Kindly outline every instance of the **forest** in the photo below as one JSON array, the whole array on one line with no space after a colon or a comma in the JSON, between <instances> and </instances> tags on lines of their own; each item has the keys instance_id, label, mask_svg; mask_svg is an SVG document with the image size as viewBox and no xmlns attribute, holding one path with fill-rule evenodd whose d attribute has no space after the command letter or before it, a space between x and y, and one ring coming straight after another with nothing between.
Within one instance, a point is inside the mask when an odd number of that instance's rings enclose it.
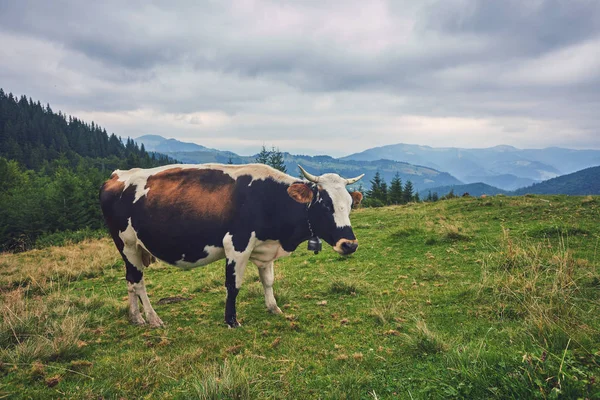
<instances>
[{"instance_id":1,"label":"forest","mask_svg":"<svg viewBox=\"0 0 600 400\"><path fill-rule=\"evenodd\" d=\"M93 122L89 124L59 111L55 113L49 105L43 105L25 96L17 97L0 89L0 251L21 251L29 249L44 241L53 240L53 236L60 238L80 230L94 231L103 228L103 222L98 203L98 189L114 169L128 169L134 167L151 167L177 162L163 155L148 152L129 138L123 141L113 133L109 135L106 130Z\"/></svg>"}]
</instances>

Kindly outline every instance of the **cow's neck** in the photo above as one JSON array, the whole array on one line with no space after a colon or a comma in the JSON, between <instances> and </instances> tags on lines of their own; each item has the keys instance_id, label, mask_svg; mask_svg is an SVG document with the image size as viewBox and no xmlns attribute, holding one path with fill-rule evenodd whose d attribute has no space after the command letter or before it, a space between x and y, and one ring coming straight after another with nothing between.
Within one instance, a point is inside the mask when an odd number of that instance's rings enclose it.
<instances>
[{"instance_id":1,"label":"cow's neck","mask_svg":"<svg viewBox=\"0 0 600 400\"><path fill-rule=\"evenodd\" d=\"M286 221L289 225L295 227L289 232L282 232L282 236L279 240L284 250L291 252L295 250L301 243L313 236L309 227L308 212L306 205L301 204L291 199L289 203L284 205L286 208L288 221Z\"/></svg>"}]
</instances>

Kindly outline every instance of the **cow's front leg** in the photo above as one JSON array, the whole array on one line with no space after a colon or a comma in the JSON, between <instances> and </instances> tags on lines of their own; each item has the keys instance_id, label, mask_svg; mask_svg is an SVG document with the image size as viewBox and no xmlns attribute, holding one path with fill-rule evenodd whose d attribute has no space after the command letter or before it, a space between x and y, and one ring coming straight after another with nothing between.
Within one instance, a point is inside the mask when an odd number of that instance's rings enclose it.
<instances>
[{"instance_id":1,"label":"cow's front leg","mask_svg":"<svg viewBox=\"0 0 600 400\"><path fill-rule=\"evenodd\" d=\"M281 309L277 306L276 300L273 293L274 271L274 262L269 262L258 266L259 277L262 283L264 291L265 301L266 306L268 310L275 314L280 314L282 313Z\"/></svg>"},{"instance_id":2,"label":"cow's front leg","mask_svg":"<svg viewBox=\"0 0 600 400\"><path fill-rule=\"evenodd\" d=\"M245 269L254 246L255 238L254 234L249 235L240 239L228 233L225 237L223 242L227 262L226 265L226 274L225 285L227 290L227 294L225 310L225 321L231 329L241 325L237 320L236 309L236 299L243 281Z\"/></svg>"}]
</instances>

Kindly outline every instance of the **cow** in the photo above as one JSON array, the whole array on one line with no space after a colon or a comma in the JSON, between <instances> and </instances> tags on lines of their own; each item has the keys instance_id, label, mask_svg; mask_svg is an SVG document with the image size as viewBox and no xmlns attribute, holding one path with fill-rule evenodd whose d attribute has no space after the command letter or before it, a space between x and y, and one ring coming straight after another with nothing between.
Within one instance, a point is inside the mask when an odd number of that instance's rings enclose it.
<instances>
[{"instance_id":1,"label":"cow","mask_svg":"<svg viewBox=\"0 0 600 400\"><path fill-rule=\"evenodd\" d=\"M332 172L315 177L299 166L305 180L298 179L263 164L230 165L216 164L185 165L175 164L149 169L116 170L100 189L100 202L104 218L112 238L125 263L129 303L129 317L134 324L146 324L138 308L141 300L148 324L153 327L163 326L162 321L152 307L145 288L143 277L144 270L155 258L183 269L206 265L221 259L226 259L225 284L227 293L225 309L225 323L232 328L240 326L236 314L236 298L241 287L245 269L249 261L257 265L264 292L266 308L273 313L280 314L272 289L274 279L273 262L277 259L290 254L303 242L314 237L320 237L342 256L356 252L358 243L351 226L349 216L353 201L360 193L351 196L346 187L362 178L364 174L351 179L345 179Z\"/></svg>"},{"instance_id":2,"label":"cow","mask_svg":"<svg viewBox=\"0 0 600 400\"><path fill-rule=\"evenodd\" d=\"M352 191L354 192L350 192L350 194L352 198L352 208L360 208L361 203L363 199L363 194L358 191Z\"/></svg>"}]
</instances>

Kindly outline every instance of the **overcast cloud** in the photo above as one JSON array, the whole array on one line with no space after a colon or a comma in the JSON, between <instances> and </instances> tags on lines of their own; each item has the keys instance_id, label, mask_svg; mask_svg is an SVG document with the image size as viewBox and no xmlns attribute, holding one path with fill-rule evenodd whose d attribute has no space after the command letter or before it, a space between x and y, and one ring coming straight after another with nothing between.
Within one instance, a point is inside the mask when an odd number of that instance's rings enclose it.
<instances>
[{"instance_id":1,"label":"overcast cloud","mask_svg":"<svg viewBox=\"0 0 600 400\"><path fill-rule=\"evenodd\" d=\"M0 86L6 91L27 95L80 118L96 122L122 137L155 134L245 154L255 153L263 143L294 153L344 155L376 146L401 142L438 146L484 147L502 144L526 147L600 148L600 0L545 1L541 0L489 1L484 0L384 1L175 1L150 3L145 1L0 1Z\"/></svg>"}]
</instances>

